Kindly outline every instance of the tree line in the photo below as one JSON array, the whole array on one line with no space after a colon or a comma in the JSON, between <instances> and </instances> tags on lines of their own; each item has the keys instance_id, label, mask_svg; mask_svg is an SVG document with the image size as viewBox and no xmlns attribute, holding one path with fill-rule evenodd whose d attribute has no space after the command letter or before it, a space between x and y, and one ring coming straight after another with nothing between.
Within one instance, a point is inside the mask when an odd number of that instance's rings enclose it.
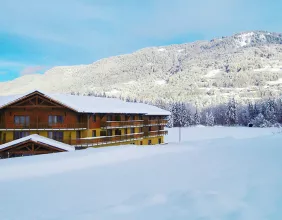
<instances>
[{"instance_id":1,"label":"tree line","mask_svg":"<svg viewBox=\"0 0 282 220\"><path fill-rule=\"evenodd\" d=\"M265 100L250 101L246 104L240 104L233 98L227 103L209 107L200 110L196 107L188 103L180 102L173 102L168 104L160 102L154 104L159 107L170 111L171 115L169 118L169 127L183 127L199 125L212 126L218 125L225 126L244 126L265 127L280 126L282 123L282 103L281 99L274 99L270 98Z\"/></svg>"},{"instance_id":2,"label":"tree line","mask_svg":"<svg viewBox=\"0 0 282 220\"><path fill-rule=\"evenodd\" d=\"M250 100L244 103L248 104L242 104L242 102L237 102L235 98L231 98L227 103L200 109L190 103L182 102L170 102L168 103L162 100L150 101L145 101L142 103L150 104L171 112L169 118L168 127L185 127L198 125L213 126L219 125L222 126L243 126L266 127L270 127L274 126L279 127L282 125L282 100L279 98L270 98L266 99ZM104 93L96 93L92 92L87 95L90 96L111 98L116 98L113 96L108 96ZM119 97L119 99L129 102L142 102L141 100L137 100L129 97Z\"/></svg>"}]
</instances>

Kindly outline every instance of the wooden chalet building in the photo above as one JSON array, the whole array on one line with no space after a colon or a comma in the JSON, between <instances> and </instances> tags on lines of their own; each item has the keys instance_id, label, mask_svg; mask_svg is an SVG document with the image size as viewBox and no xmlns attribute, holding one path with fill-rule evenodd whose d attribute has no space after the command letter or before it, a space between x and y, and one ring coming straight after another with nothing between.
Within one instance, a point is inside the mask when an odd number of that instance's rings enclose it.
<instances>
[{"instance_id":1,"label":"wooden chalet building","mask_svg":"<svg viewBox=\"0 0 282 220\"><path fill-rule=\"evenodd\" d=\"M117 99L57 94L48 94L38 91L34 91L27 94L12 96L0 96L0 158L16 156L40 154L54 152L69 151L69 149L130 144L143 145L152 145L164 143L164 135L168 134L164 128L167 123L167 117L170 112L146 104L125 102ZM64 143L63 149L60 145L59 143Z\"/></svg>"}]
</instances>

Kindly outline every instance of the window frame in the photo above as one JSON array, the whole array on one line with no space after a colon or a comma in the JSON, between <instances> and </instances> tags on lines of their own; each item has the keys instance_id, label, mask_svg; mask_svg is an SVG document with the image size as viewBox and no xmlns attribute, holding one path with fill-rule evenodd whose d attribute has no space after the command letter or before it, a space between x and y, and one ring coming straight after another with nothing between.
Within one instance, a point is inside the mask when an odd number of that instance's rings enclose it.
<instances>
[{"instance_id":1,"label":"window frame","mask_svg":"<svg viewBox=\"0 0 282 220\"><path fill-rule=\"evenodd\" d=\"M58 141L63 141L64 137L64 132L62 131L48 131L47 136L48 134L48 138Z\"/></svg>"},{"instance_id":2,"label":"window frame","mask_svg":"<svg viewBox=\"0 0 282 220\"><path fill-rule=\"evenodd\" d=\"M17 125L30 125L30 116L28 115L14 115L14 124Z\"/></svg>"},{"instance_id":3,"label":"window frame","mask_svg":"<svg viewBox=\"0 0 282 220\"><path fill-rule=\"evenodd\" d=\"M52 125L53 124L63 124L64 122L64 116L60 115L48 115L48 124Z\"/></svg>"}]
</instances>

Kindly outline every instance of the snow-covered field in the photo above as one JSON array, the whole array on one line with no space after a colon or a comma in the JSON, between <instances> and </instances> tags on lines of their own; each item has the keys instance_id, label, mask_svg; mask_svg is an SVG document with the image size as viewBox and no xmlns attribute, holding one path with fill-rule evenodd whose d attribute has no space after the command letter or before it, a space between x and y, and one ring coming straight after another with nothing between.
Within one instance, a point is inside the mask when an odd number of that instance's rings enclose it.
<instances>
[{"instance_id":1,"label":"snow-covered field","mask_svg":"<svg viewBox=\"0 0 282 220\"><path fill-rule=\"evenodd\" d=\"M172 142L178 141L178 129L170 129L168 139L169 145L145 147L125 146L95 149L74 152L4 160L0 160L0 220L102 220L106 219L125 220L145 220L149 219L160 220L275 220L282 219L282 136L277 129L233 128L218 127L212 128L199 127L182 129L182 144Z\"/></svg>"}]
</instances>

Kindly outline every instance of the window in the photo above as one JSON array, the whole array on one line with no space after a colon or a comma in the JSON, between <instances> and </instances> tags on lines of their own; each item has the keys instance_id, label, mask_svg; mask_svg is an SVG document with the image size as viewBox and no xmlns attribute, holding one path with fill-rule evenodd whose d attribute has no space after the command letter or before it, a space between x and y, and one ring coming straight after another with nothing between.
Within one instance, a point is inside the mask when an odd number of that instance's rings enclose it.
<instances>
[{"instance_id":1,"label":"window","mask_svg":"<svg viewBox=\"0 0 282 220\"><path fill-rule=\"evenodd\" d=\"M77 139L81 138L81 132L80 131L76 131L76 137Z\"/></svg>"},{"instance_id":2,"label":"window","mask_svg":"<svg viewBox=\"0 0 282 220\"><path fill-rule=\"evenodd\" d=\"M30 117L28 116L14 116L14 123L17 125L29 125L30 121Z\"/></svg>"},{"instance_id":3,"label":"window","mask_svg":"<svg viewBox=\"0 0 282 220\"><path fill-rule=\"evenodd\" d=\"M96 130L93 130L92 133L92 137L96 137Z\"/></svg>"},{"instance_id":4,"label":"window","mask_svg":"<svg viewBox=\"0 0 282 220\"><path fill-rule=\"evenodd\" d=\"M160 144L162 143L161 138L158 139L158 140L159 145Z\"/></svg>"},{"instance_id":5,"label":"window","mask_svg":"<svg viewBox=\"0 0 282 220\"><path fill-rule=\"evenodd\" d=\"M55 115L49 115L48 119L48 123L50 124L54 124L63 123L63 116Z\"/></svg>"},{"instance_id":6,"label":"window","mask_svg":"<svg viewBox=\"0 0 282 220\"><path fill-rule=\"evenodd\" d=\"M140 145L143 145L143 141L140 141Z\"/></svg>"},{"instance_id":7,"label":"window","mask_svg":"<svg viewBox=\"0 0 282 220\"><path fill-rule=\"evenodd\" d=\"M107 115L107 121L112 121L112 115Z\"/></svg>"},{"instance_id":8,"label":"window","mask_svg":"<svg viewBox=\"0 0 282 220\"><path fill-rule=\"evenodd\" d=\"M97 119L95 114L93 114L93 122L96 122Z\"/></svg>"},{"instance_id":9,"label":"window","mask_svg":"<svg viewBox=\"0 0 282 220\"><path fill-rule=\"evenodd\" d=\"M125 134L129 133L127 132L127 128L124 129Z\"/></svg>"},{"instance_id":10,"label":"window","mask_svg":"<svg viewBox=\"0 0 282 220\"><path fill-rule=\"evenodd\" d=\"M158 126L158 130L162 130L162 126Z\"/></svg>"},{"instance_id":11,"label":"window","mask_svg":"<svg viewBox=\"0 0 282 220\"><path fill-rule=\"evenodd\" d=\"M107 130L107 136L112 136L112 130Z\"/></svg>"},{"instance_id":12,"label":"window","mask_svg":"<svg viewBox=\"0 0 282 220\"><path fill-rule=\"evenodd\" d=\"M150 140L148 140L148 145L152 145L152 141Z\"/></svg>"},{"instance_id":13,"label":"window","mask_svg":"<svg viewBox=\"0 0 282 220\"><path fill-rule=\"evenodd\" d=\"M121 130L120 129L116 129L115 131L115 135L121 135Z\"/></svg>"},{"instance_id":14,"label":"window","mask_svg":"<svg viewBox=\"0 0 282 220\"><path fill-rule=\"evenodd\" d=\"M121 116L120 115L116 115L115 117L115 121L121 121Z\"/></svg>"},{"instance_id":15,"label":"window","mask_svg":"<svg viewBox=\"0 0 282 220\"><path fill-rule=\"evenodd\" d=\"M133 134L134 132L134 128L130 128L131 133Z\"/></svg>"},{"instance_id":16,"label":"window","mask_svg":"<svg viewBox=\"0 0 282 220\"><path fill-rule=\"evenodd\" d=\"M49 138L59 141L63 141L63 132L61 131L52 131L48 132L48 138Z\"/></svg>"},{"instance_id":17,"label":"window","mask_svg":"<svg viewBox=\"0 0 282 220\"><path fill-rule=\"evenodd\" d=\"M134 120L134 119L133 115L130 115L128 119L130 121Z\"/></svg>"},{"instance_id":18,"label":"window","mask_svg":"<svg viewBox=\"0 0 282 220\"><path fill-rule=\"evenodd\" d=\"M142 115L139 115L138 119L140 120L144 120L143 119Z\"/></svg>"},{"instance_id":19,"label":"window","mask_svg":"<svg viewBox=\"0 0 282 220\"><path fill-rule=\"evenodd\" d=\"M106 131L100 131L100 136L107 136Z\"/></svg>"},{"instance_id":20,"label":"window","mask_svg":"<svg viewBox=\"0 0 282 220\"><path fill-rule=\"evenodd\" d=\"M149 126L149 131L152 131L152 127Z\"/></svg>"},{"instance_id":21,"label":"window","mask_svg":"<svg viewBox=\"0 0 282 220\"><path fill-rule=\"evenodd\" d=\"M139 133L142 133L143 132L143 128L141 126L139 129Z\"/></svg>"},{"instance_id":22,"label":"window","mask_svg":"<svg viewBox=\"0 0 282 220\"><path fill-rule=\"evenodd\" d=\"M27 136L31 134L30 133L26 131L15 131L14 134L14 140L22 138Z\"/></svg>"}]
</instances>

